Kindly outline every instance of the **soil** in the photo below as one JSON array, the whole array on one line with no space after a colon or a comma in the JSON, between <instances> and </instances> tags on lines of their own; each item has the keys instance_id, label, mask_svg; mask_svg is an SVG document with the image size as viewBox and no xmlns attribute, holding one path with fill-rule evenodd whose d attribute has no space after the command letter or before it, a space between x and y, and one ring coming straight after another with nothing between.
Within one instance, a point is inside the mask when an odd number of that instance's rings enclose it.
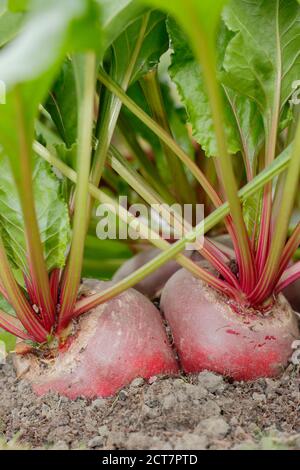
<instances>
[{"instance_id":1,"label":"soil","mask_svg":"<svg viewBox=\"0 0 300 470\"><path fill-rule=\"evenodd\" d=\"M139 377L113 397L105 399L99 398L92 400L81 398L72 401L55 393L50 393L42 397L36 397L26 379L17 378L11 356L0 368L0 450L10 448L68 450L66 449L123 450L140 449L144 450L259 449L300 449L300 354L297 348L294 364L290 364L278 379L260 379L254 382L238 382L207 371L195 375L161 376L155 376L147 381ZM165 322L166 329L171 345L172 339L169 327ZM152 302L159 308L160 300L156 299Z\"/></svg>"},{"instance_id":2,"label":"soil","mask_svg":"<svg viewBox=\"0 0 300 470\"><path fill-rule=\"evenodd\" d=\"M162 377L153 377L147 383L142 379L135 379L129 387L122 389L114 398L89 400L81 398L71 401L52 392L44 397L36 397L25 380L17 380L11 359L6 364L0 366L0 448L9 440L8 446L24 445L28 448L73 449L83 448L98 449L151 449L155 450L238 449L274 449L283 448L300 449L300 367L291 364L279 379L260 379L254 383L232 382L210 372L203 372L196 376Z\"/></svg>"}]
</instances>

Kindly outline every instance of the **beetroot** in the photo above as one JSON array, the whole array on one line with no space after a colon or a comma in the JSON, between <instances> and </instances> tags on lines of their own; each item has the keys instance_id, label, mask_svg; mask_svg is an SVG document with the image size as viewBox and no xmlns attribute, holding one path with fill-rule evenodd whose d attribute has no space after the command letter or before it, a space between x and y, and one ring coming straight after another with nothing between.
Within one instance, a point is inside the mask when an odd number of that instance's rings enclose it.
<instances>
[{"instance_id":1,"label":"beetroot","mask_svg":"<svg viewBox=\"0 0 300 470\"><path fill-rule=\"evenodd\" d=\"M30 381L34 390L38 395L42 395L49 391L54 391L73 399L79 396L92 397L99 396L104 397L112 395L119 389L128 384L137 376L148 378L156 374L169 373L176 373L178 369L172 350L168 342L159 312L149 300L134 289L130 289L124 293L80 317L76 326L76 333L68 339L66 345L60 349L54 360L40 359L37 355L29 354L22 356L16 356L15 361L18 373ZM86 284L100 291L108 283Z\"/></svg>"},{"instance_id":2,"label":"beetroot","mask_svg":"<svg viewBox=\"0 0 300 470\"><path fill-rule=\"evenodd\" d=\"M298 279L291 284L286 287L283 291L284 296L286 297L292 307L295 311L300 313L300 279Z\"/></svg>"},{"instance_id":3,"label":"beetroot","mask_svg":"<svg viewBox=\"0 0 300 470\"><path fill-rule=\"evenodd\" d=\"M286 365L292 352L291 344L298 337L299 332L296 318L289 304L282 294L278 296L271 310L262 314L252 309L243 309L240 305L240 311L234 311L232 302L182 268L167 283L162 294L161 305L172 332L183 369L187 372L198 372L205 369L211 370L231 377L237 380L253 380L259 377L269 377L276 376Z\"/></svg>"},{"instance_id":4,"label":"beetroot","mask_svg":"<svg viewBox=\"0 0 300 470\"><path fill-rule=\"evenodd\" d=\"M154 298L159 295L166 282L176 271L180 269L180 265L175 260L171 260L163 265L154 272L135 285L135 289L142 293L150 298ZM113 280L116 281L120 281L148 262L155 258L159 254L161 250L155 248L151 248L139 253L124 263L121 267L115 274ZM185 251L184 255L198 262L202 258L199 253L191 251Z\"/></svg>"},{"instance_id":5,"label":"beetroot","mask_svg":"<svg viewBox=\"0 0 300 470\"><path fill-rule=\"evenodd\" d=\"M165 283L180 267L176 261L172 260L167 263L135 285L137 290L150 298L153 298L158 295ZM139 253L124 263L121 267L115 274L113 280L117 281L121 280L157 256L160 252L160 250L156 248L152 249L151 248Z\"/></svg>"}]
</instances>

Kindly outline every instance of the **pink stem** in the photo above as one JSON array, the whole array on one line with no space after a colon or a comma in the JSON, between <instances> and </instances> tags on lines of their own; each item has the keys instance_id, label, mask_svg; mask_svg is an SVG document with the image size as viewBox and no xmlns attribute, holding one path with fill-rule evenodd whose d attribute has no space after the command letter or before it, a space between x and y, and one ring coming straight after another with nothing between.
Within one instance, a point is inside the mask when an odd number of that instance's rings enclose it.
<instances>
[{"instance_id":1,"label":"pink stem","mask_svg":"<svg viewBox=\"0 0 300 470\"><path fill-rule=\"evenodd\" d=\"M294 282L298 279L300 278L300 261L294 264L294 265L287 269L285 271L282 275L276 287L275 293L279 293L280 292L290 284Z\"/></svg>"},{"instance_id":2,"label":"pink stem","mask_svg":"<svg viewBox=\"0 0 300 470\"><path fill-rule=\"evenodd\" d=\"M22 324L19 320L12 316L0 310L0 327L12 334L24 340L30 340L34 341L34 337L22 330Z\"/></svg>"},{"instance_id":3,"label":"pink stem","mask_svg":"<svg viewBox=\"0 0 300 470\"><path fill-rule=\"evenodd\" d=\"M29 296L29 298L32 304L38 305L38 302L36 290L35 290L30 278L26 275L25 274L23 275L27 292Z\"/></svg>"},{"instance_id":4,"label":"pink stem","mask_svg":"<svg viewBox=\"0 0 300 470\"><path fill-rule=\"evenodd\" d=\"M56 305L58 301L59 287L61 272L61 270L57 268L53 270L50 275L50 288L51 296L53 300L55 305Z\"/></svg>"},{"instance_id":5,"label":"pink stem","mask_svg":"<svg viewBox=\"0 0 300 470\"><path fill-rule=\"evenodd\" d=\"M8 302L8 295L5 289L1 283L0 281L0 293Z\"/></svg>"},{"instance_id":6,"label":"pink stem","mask_svg":"<svg viewBox=\"0 0 300 470\"><path fill-rule=\"evenodd\" d=\"M203 248L201 251L201 253L205 259L206 259L211 263L214 268L218 270L218 271L228 283L234 286L235 288L240 289L240 286L238 280L226 263L226 260L228 263L228 258L224 255L220 251L210 240L205 239Z\"/></svg>"},{"instance_id":7,"label":"pink stem","mask_svg":"<svg viewBox=\"0 0 300 470\"><path fill-rule=\"evenodd\" d=\"M300 222L299 222L294 229L292 234L286 244L280 261L280 266L279 270L281 275L288 265L288 264L293 256L298 247L300 243Z\"/></svg>"},{"instance_id":8,"label":"pink stem","mask_svg":"<svg viewBox=\"0 0 300 470\"><path fill-rule=\"evenodd\" d=\"M263 200L263 206L261 220L261 229L259 235L257 252L256 257L256 263L259 275L261 274L264 268L269 250L270 246L270 226L271 218L270 207L271 189L268 184L265 189Z\"/></svg>"},{"instance_id":9,"label":"pink stem","mask_svg":"<svg viewBox=\"0 0 300 470\"><path fill-rule=\"evenodd\" d=\"M281 284L281 280L286 278L284 271L287 267L292 257L299 245L300 239L300 223L298 223L289 239L284 248L280 262L279 268L274 279L272 279L265 285L263 289L256 289L256 293L254 290L253 297L256 298L256 302L259 303L266 297L267 297L271 294L277 284L276 291L278 291L278 282ZM287 285L293 282L293 276L292 279L287 281ZM289 272L289 270L294 268L294 264L292 267L287 269L285 273ZM282 286L281 288L279 290L282 290Z\"/></svg>"}]
</instances>

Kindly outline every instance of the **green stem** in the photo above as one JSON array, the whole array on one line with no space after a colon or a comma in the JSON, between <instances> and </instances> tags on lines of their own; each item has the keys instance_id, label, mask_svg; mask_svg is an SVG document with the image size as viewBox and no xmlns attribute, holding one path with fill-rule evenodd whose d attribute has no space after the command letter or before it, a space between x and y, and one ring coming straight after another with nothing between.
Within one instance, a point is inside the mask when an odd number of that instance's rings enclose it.
<instances>
[{"instance_id":1,"label":"green stem","mask_svg":"<svg viewBox=\"0 0 300 470\"><path fill-rule=\"evenodd\" d=\"M42 326L16 281L9 263L1 235L0 236L0 278L7 295L9 302L14 309L18 318L30 335L34 337L35 340L42 343L46 341L48 333L44 327Z\"/></svg>"},{"instance_id":2,"label":"green stem","mask_svg":"<svg viewBox=\"0 0 300 470\"><path fill-rule=\"evenodd\" d=\"M35 338L28 333L27 333L23 330L23 326L21 322L16 318L11 315L8 314L2 310L0 310L0 328L2 328L8 332L24 340L28 340L35 341Z\"/></svg>"},{"instance_id":3,"label":"green stem","mask_svg":"<svg viewBox=\"0 0 300 470\"><path fill-rule=\"evenodd\" d=\"M17 126L20 148L19 158L14 157L14 162L12 162L12 167L22 209L28 254L29 270L37 299L38 304L45 328L50 332L55 320L55 308L50 291L49 279L46 264L44 258L44 251L40 236L35 207L32 176L32 154L31 143L28 137L29 133L26 129L27 125L21 95L17 89L15 93L16 125Z\"/></svg>"},{"instance_id":4,"label":"green stem","mask_svg":"<svg viewBox=\"0 0 300 470\"><path fill-rule=\"evenodd\" d=\"M98 187L99 185L104 167L107 154L115 129L122 105L121 101L117 96L113 95L108 97L108 101L106 105L104 120L101 124L98 146L95 154L90 181ZM151 12L148 12L143 18L138 39L133 52L131 58L120 85L124 91L128 88L144 39Z\"/></svg>"},{"instance_id":5,"label":"green stem","mask_svg":"<svg viewBox=\"0 0 300 470\"><path fill-rule=\"evenodd\" d=\"M139 163L141 172L145 178L156 190L168 204L173 204L175 200L166 187L154 165L149 159L140 145L135 135L134 130L128 121L121 111L118 123L118 127L131 151Z\"/></svg>"},{"instance_id":6,"label":"green stem","mask_svg":"<svg viewBox=\"0 0 300 470\"><path fill-rule=\"evenodd\" d=\"M277 71L274 86L274 100L272 108L269 112L266 121L265 119L266 141L266 145L265 166L270 165L275 158L276 150L278 128L280 109L281 88L282 80L282 63L279 24L279 1L277 0L276 17L276 66ZM261 225L259 234L257 255L256 258L258 272L260 276L264 269L268 255L270 237L272 234L272 185L268 184L264 190L261 219Z\"/></svg>"},{"instance_id":7,"label":"green stem","mask_svg":"<svg viewBox=\"0 0 300 470\"><path fill-rule=\"evenodd\" d=\"M102 293L103 297L97 299L98 304L106 299L123 291L132 286L149 275L162 265L179 254L184 249L187 242L192 242L196 240L197 236L207 232L226 217L230 210L228 202L225 202L212 213L192 231L144 266L128 277ZM237 193L242 202L254 194L266 184L288 167L290 160L290 145L274 162L273 164L258 175ZM75 172L61 161L55 157L45 148L36 141L34 147L35 152L49 163L54 166L65 176L76 184L77 176ZM89 183L89 192L96 198L99 194L99 189ZM80 302L76 306L74 314L80 312L84 306ZM84 308L90 309L90 304L85 304ZM100 190L100 194L103 194Z\"/></svg>"},{"instance_id":8,"label":"green stem","mask_svg":"<svg viewBox=\"0 0 300 470\"><path fill-rule=\"evenodd\" d=\"M233 221L239 249L241 283L246 293L253 289L255 282L255 266L249 238L246 227L244 222L242 208L238 196L238 190L233 169L231 158L227 151L226 138L224 126L224 113L222 99L219 86L216 78L217 74L214 47L209 40L206 42L202 36L201 31L199 31L198 46L195 52L199 62L202 67L203 73L211 107L213 120L217 143L221 175L221 179L230 207L230 211Z\"/></svg>"},{"instance_id":9,"label":"green stem","mask_svg":"<svg viewBox=\"0 0 300 470\"><path fill-rule=\"evenodd\" d=\"M111 77L106 74L104 70L100 70L98 77L99 81L105 85L107 89L116 95L128 109L146 125L149 129L153 131L156 136L168 146L187 167L209 196L216 207L217 207L222 203L217 193L206 178L202 172L198 167L184 151L180 147L169 134L146 113L113 81Z\"/></svg>"},{"instance_id":10,"label":"green stem","mask_svg":"<svg viewBox=\"0 0 300 470\"><path fill-rule=\"evenodd\" d=\"M113 169L150 205L159 207L159 214L169 227L173 227L175 230L175 234L181 236L191 230L192 230L192 226L188 221L183 218L181 214L176 212L176 207L170 207L161 200L160 196L153 191L138 173L135 172L117 150L112 145L111 148L112 155L110 157L110 161ZM221 259L224 257L222 252L211 242L207 240L204 240L203 246L199 248L199 252L223 275L224 279L228 281L237 288L239 288L238 281L230 269L227 265L228 259L225 262Z\"/></svg>"},{"instance_id":11,"label":"green stem","mask_svg":"<svg viewBox=\"0 0 300 470\"><path fill-rule=\"evenodd\" d=\"M89 186L90 194L96 199L107 206L108 210L112 210L114 214L118 215L122 221L128 224L132 224L142 237L150 240L154 245L162 250L167 250L170 245L167 241L161 238L158 233L150 228L147 224L136 219L137 218L120 205L113 199L90 183ZM222 292L227 293L236 299L240 299L240 294L238 290L235 289L206 270L202 268L182 254L178 254L176 258L178 263L203 280ZM77 182L77 175L74 171L71 176L75 183ZM71 316L71 311L68 318L69 320ZM62 326L66 326L65 321Z\"/></svg>"},{"instance_id":12,"label":"green stem","mask_svg":"<svg viewBox=\"0 0 300 470\"><path fill-rule=\"evenodd\" d=\"M280 208L278 214L271 245L269 253L260 281L251 296L258 303L264 300L265 295L267 295L269 287L271 286L279 267L283 249L287 236L289 223L298 184L299 180L300 164L300 120L299 118L294 142L292 146L292 154L290 163L287 171Z\"/></svg>"},{"instance_id":13,"label":"green stem","mask_svg":"<svg viewBox=\"0 0 300 470\"><path fill-rule=\"evenodd\" d=\"M77 169L79 177L75 195L75 208L73 222L73 237L70 252L65 270L63 276L61 298L61 309L59 319L59 328L66 326L73 311L73 309L78 293L80 282L86 232L86 216L88 208L88 193L92 146L93 117L94 105L96 58L94 53L90 52L84 56L84 84L83 95L79 109L79 131L78 146Z\"/></svg>"},{"instance_id":14,"label":"green stem","mask_svg":"<svg viewBox=\"0 0 300 470\"><path fill-rule=\"evenodd\" d=\"M142 86L144 93L155 121L172 137L172 132L168 120L161 92L157 76L157 70L151 71L143 77ZM169 169L172 177L173 189L174 193L177 197L177 200L182 203L195 203L195 198L188 180L181 162L170 148L161 140L162 147L164 151Z\"/></svg>"}]
</instances>

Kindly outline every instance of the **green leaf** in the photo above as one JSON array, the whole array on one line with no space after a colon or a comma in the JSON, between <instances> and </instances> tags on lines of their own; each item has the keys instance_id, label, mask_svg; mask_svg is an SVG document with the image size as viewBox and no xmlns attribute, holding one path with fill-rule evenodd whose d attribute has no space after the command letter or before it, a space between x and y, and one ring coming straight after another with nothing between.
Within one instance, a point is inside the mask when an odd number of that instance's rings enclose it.
<instances>
[{"instance_id":1,"label":"green leaf","mask_svg":"<svg viewBox=\"0 0 300 470\"><path fill-rule=\"evenodd\" d=\"M6 2L5 0L1 0L0 5L0 47L4 46L8 42L14 38L19 31L21 27L22 23L24 19L24 15L21 13L16 13L7 10Z\"/></svg>"},{"instance_id":2,"label":"green leaf","mask_svg":"<svg viewBox=\"0 0 300 470\"><path fill-rule=\"evenodd\" d=\"M137 43L140 39L143 17L139 17L128 26L120 36L116 39L112 45L112 53L111 57L112 67L111 73L114 79L117 83L121 84L123 79L132 64L132 70L129 84L132 84L151 69L156 67L162 54L168 49L168 37L165 24L165 15L158 11L153 11L150 15L145 31L143 35L140 49L135 57L135 50Z\"/></svg>"},{"instance_id":3,"label":"green leaf","mask_svg":"<svg viewBox=\"0 0 300 470\"><path fill-rule=\"evenodd\" d=\"M70 148L66 147L65 143L55 143L52 147L48 142L47 148L53 153L57 155L57 157L70 167L76 171L77 161L78 146L75 142ZM61 188L63 197L65 201L70 201L71 194L73 193L74 188L74 184L64 177L58 172L54 169L53 169L61 180Z\"/></svg>"},{"instance_id":4,"label":"green leaf","mask_svg":"<svg viewBox=\"0 0 300 470\"><path fill-rule=\"evenodd\" d=\"M185 152L192 158L194 157L194 148L192 143L190 137L186 123L187 121L187 116L186 111L184 107L179 105L174 101L169 84L165 83L160 84L163 97L164 103L168 117L169 122L172 133L176 141Z\"/></svg>"},{"instance_id":5,"label":"green leaf","mask_svg":"<svg viewBox=\"0 0 300 470\"><path fill-rule=\"evenodd\" d=\"M8 9L13 12L23 12L28 10L31 0L9 0L7 1L8 5Z\"/></svg>"},{"instance_id":6,"label":"green leaf","mask_svg":"<svg viewBox=\"0 0 300 470\"><path fill-rule=\"evenodd\" d=\"M49 96L45 104L45 107L51 116L52 119L55 124L59 134L63 141L66 143L67 147L71 147L76 142L77 136L77 118L78 114L77 107L77 102L76 83L73 66L70 59L66 59L64 62L59 75L49 94Z\"/></svg>"},{"instance_id":7,"label":"green leaf","mask_svg":"<svg viewBox=\"0 0 300 470\"><path fill-rule=\"evenodd\" d=\"M142 122L130 112L127 108L123 107L121 114L123 119L132 133L136 133L137 136L149 143L155 156L155 163L163 180L167 184L171 184L171 179L170 174L160 142L156 135ZM151 116L151 112L149 106L146 100L141 87L139 83L137 82L128 89L128 94L137 104L141 108Z\"/></svg>"},{"instance_id":8,"label":"green leaf","mask_svg":"<svg viewBox=\"0 0 300 470\"><path fill-rule=\"evenodd\" d=\"M62 139L57 134L53 128L48 125L48 123L44 123L39 120L36 120L35 125L35 129L36 139L43 145L49 147L63 144L65 145Z\"/></svg>"},{"instance_id":9,"label":"green leaf","mask_svg":"<svg viewBox=\"0 0 300 470\"><path fill-rule=\"evenodd\" d=\"M5 348L7 353L13 350L14 350L16 342L16 337L1 328L0 329L0 347L2 341L5 345ZM0 310L1 310L8 314L15 316L15 312L11 306L1 294L0 295Z\"/></svg>"},{"instance_id":10,"label":"green leaf","mask_svg":"<svg viewBox=\"0 0 300 470\"><path fill-rule=\"evenodd\" d=\"M105 65L109 70L110 76L126 91L129 85L136 81L151 68L157 65L160 57L168 46L168 39L165 26L165 15L160 12L154 11L148 11L144 15L137 18L129 23L122 34L117 37L108 52ZM104 168L104 164L107 153L117 122L122 105L119 99L105 89L103 94L100 99L101 103L101 113L97 125L97 135L99 143L93 164L92 177L94 184L98 185Z\"/></svg>"},{"instance_id":11,"label":"green leaf","mask_svg":"<svg viewBox=\"0 0 300 470\"><path fill-rule=\"evenodd\" d=\"M228 104L230 106L235 118L235 127L236 125L239 141L239 148L244 158L246 170L248 166L248 175L251 179L257 172L257 157L260 150L262 149L265 137L264 127L261 113L255 103L245 97L240 95L232 90L223 85L224 92L225 92Z\"/></svg>"},{"instance_id":12,"label":"green leaf","mask_svg":"<svg viewBox=\"0 0 300 470\"><path fill-rule=\"evenodd\" d=\"M74 50L99 47L101 42L100 14L97 4L92 0L54 0L46 3L40 0L35 0L31 11L20 35L0 53L0 62L1 78L6 84L8 88L12 88L15 84L33 80L42 75L60 62L66 51L70 52Z\"/></svg>"},{"instance_id":13,"label":"green leaf","mask_svg":"<svg viewBox=\"0 0 300 470\"><path fill-rule=\"evenodd\" d=\"M87 21L94 10L95 4L93 0L67 0L63 2L56 0L46 4L39 0L35 0L36 7L30 15L20 35L0 52L0 78L6 85L8 91L20 83L23 85L18 88L18 99L13 92L7 94L7 103L0 117L0 129L1 143L10 158L15 170L18 159L14 158L20 153L20 142L15 137L17 117L16 99L23 108L23 119L26 124L26 134L29 139L33 139L34 123L39 105L43 100L66 51L74 49L82 35L86 33ZM90 22L91 35L95 34L94 23L97 17ZM80 25L84 26L81 34L77 35ZM101 35L98 36L97 43L101 43ZM92 46L92 36L87 36L91 41L90 46Z\"/></svg>"},{"instance_id":14,"label":"green leaf","mask_svg":"<svg viewBox=\"0 0 300 470\"><path fill-rule=\"evenodd\" d=\"M203 148L207 156L217 156L217 145L210 106L200 67L189 46L185 35L174 20L168 19L168 29L174 51L172 55L172 63L170 69L170 74L177 87L182 100L187 109L189 121L192 126L194 137ZM253 173L255 174L256 158L264 140L264 131L261 115L255 104L245 97L240 95L221 83L223 94L225 126L228 150L232 155L241 150ZM232 35L222 24L217 37L218 53L218 70L222 71L225 52Z\"/></svg>"},{"instance_id":15,"label":"green leaf","mask_svg":"<svg viewBox=\"0 0 300 470\"><path fill-rule=\"evenodd\" d=\"M66 205L60 194L60 185L59 181L52 172L50 166L40 159L35 156L34 161L33 182L37 217L48 271L50 271L54 268L64 267L65 262L65 258L70 236L70 230L67 206ZM2 156L0 159L1 177L0 182L0 230L10 258L14 268L23 270L22 272L28 274L28 262L26 252L26 247L23 218L17 191L9 164L8 158Z\"/></svg>"},{"instance_id":16,"label":"green leaf","mask_svg":"<svg viewBox=\"0 0 300 470\"><path fill-rule=\"evenodd\" d=\"M245 0L231 0L230 4L225 8L223 17L227 27L235 33L227 48L224 61L224 72L223 80L228 86L256 103L262 114L267 131L269 131L274 113L282 113L284 107L292 93L292 82L300 77L300 51L299 46L300 24L300 8L296 0L256 0L249 3Z\"/></svg>"},{"instance_id":17,"label":"green leaf","mask_svg":"<svg viewBox=\"0 0 300 470\"><path fill-rule=\"evenodd\" d=\"M9 315L15 316L15 314L14 310L11 306L1 294L0 295L0 310L2 310L6 313L11 314Z\"/></svg>"},{"instance_id":18,"label":"green leaf","mask_svg":"<svg viewBox=\"0 0 300 470\"><path fill-rule=\"evenodd\" d=\"M7 353L14 350L15 349L16 341L16 337L0 328L0 343L3 342L5 346L6 352Z\"/></svg>"},{"instance_id":19,"label":"green leaf","mask_svg":"<svg viewBox=\"0 0 300 470\"><path fill-rule=\"evenodd\" d=\"M35 162L34 176L36 195L31 194L31 174L23 169L30 169L32 153L31 151L34 134L34 126L39 104L43 101L51 83L66 53L87 47L93 48L101 45L99 5L92 0L67 0L63 2L56 0L46 3L40 0L33 0L27 21L20 35L0 52L0 77L8 88L7 103L0 116L0 139L4 154L8 156L14 176L16 188L10 179L12 195L14 189L18 191L19 198L14 200L16 212L7 215L20 222L19 200L22 206L22 213L26 215L24 222L29 259L35 258L36 262L30 264L38 283L37 270L44 276L41 281L44 291L48 290L46 282L46 269L42 257L42 248L44 248L48 270L57 265L63 265L67 241L66 217L66 208L64 204L60 206L54 179L47 177L47 170ZM24 253L24 243L23 230L17 239L14 233L7 234L6 243L11 245L11 259L26 272L28 268ZM40 173L44 173L45 181L44 183L36 176ZM40 245L38 230L40 229L43 246ZM38 202L35 211L33 200L34 195ZM37 212L38 226L35 222L35 212ZM58 212L54 205L58 203ZM25 199L30 202L25 204ZM61 234L56 231L61 229Z\"/></svg>"},{"instance_id":20,"label":"green leaf","mask_svg":"<svg viewBox=\"0 0 300 470\"><path fill-rule=\"evenodd\" d=\"M217 30L220 18L220 14L224 5L226 4L227 0L213 0L215 1L207 0L185 0L184 5L181 0L139 0L141 1L167 11L178 20L184 28L186 32L193 41L194 39L196 45L199 33L198 26L200 24L203 31L209 40L213 41Z\"/></svg>"},{"instance_id":21,"label":"green leaf","mask_svg":"<svg viewBox=\"0 0 300 470\"><path fill-rule=\"evenodd\" d=\"M174 20L168 19L168 29L173 50L170 72L171 77L176 84L180 96L187 109L188 119L192 126L194 139L197 140L204 150L207 156L217 156L217 146L210 106L200 67L191 49L188 44L186 36ZM227 139L227 143L229 152L234 154L240 150L240 142L233 112L227 101L225 109L225 124Z\"/></svg>"},{"instance_id":22,"label":"green leaf","mask_svg":"<svg viewBox=\"0 0 300 470\"><path fill-rule=\"evenodd\" d=\"M101 7L102 19L102 27L104 35L104 51L117 39L133 20L135 20L145 12L147 8L143 5L133 0L120 0L116 1L108 0L97 0Z\"/></svg>"}]
</instances>

